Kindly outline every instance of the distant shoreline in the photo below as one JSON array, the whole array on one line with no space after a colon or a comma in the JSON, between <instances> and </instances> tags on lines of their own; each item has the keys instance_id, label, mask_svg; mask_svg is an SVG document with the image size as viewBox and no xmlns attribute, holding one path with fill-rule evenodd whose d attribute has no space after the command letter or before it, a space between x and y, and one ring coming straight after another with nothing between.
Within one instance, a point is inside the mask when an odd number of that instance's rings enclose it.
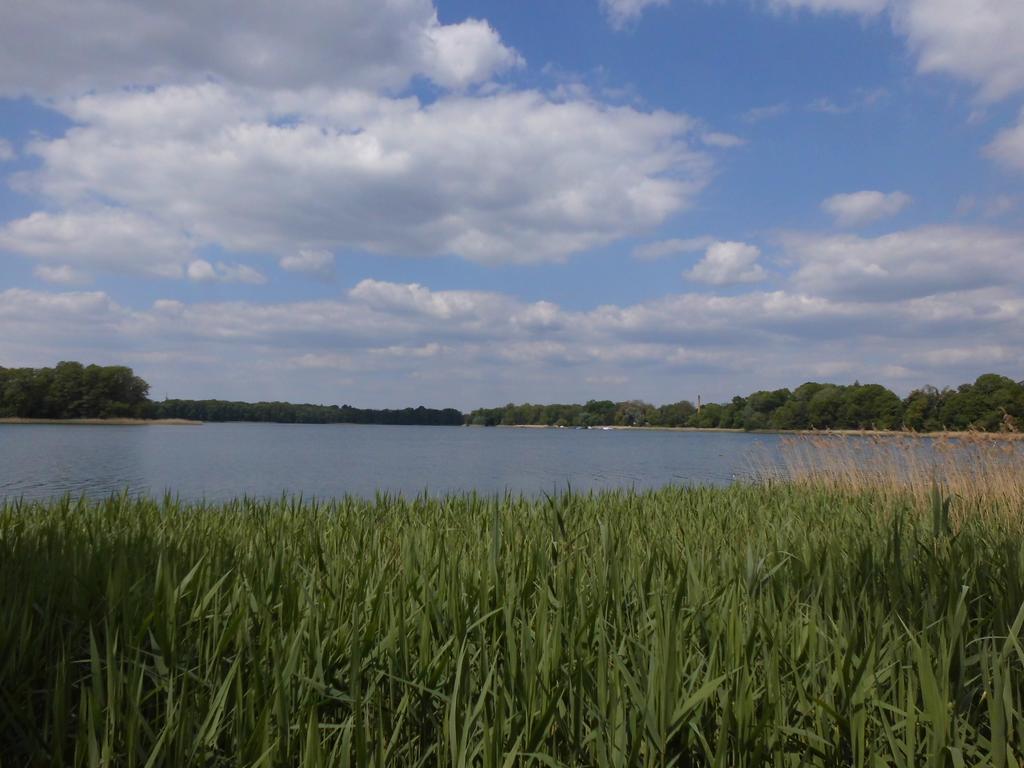
<instances>
[{"instance_id":1,"label":"distant shoreline","mask_svg":"<svg viewBox=\"0 0 1024 768\"><path fill-rule=\"evenodd\" d=\"M521 425L493 425L498 429L563 429L568 430L587 429L591 431L636 431L757 434L830 437L935 438L951 438L976 437L1007 441L1024 440L1024 433L1016 432L943 431L933 432L921 432L890 430L868 430L846 429L824 430L746 430L735 428L707 427L629 426L616 425L585 427L525 424ZM0 425L58 425L81 426L200 426L208 422L184 419L137 419L133 418L45 419L10 417L2 417ZM210 422L219 423L295 424L294 422L235 421L231 422ZM331 422L322 426L357 426L361 424L352 422ZM487 429L492 427L468 424L467 427ZM361 425L392 426L403 426L383 424L365 423ZM448 426L444 425L412 425L417 426Z\"/></svg>"},{"instance_id":2,"label":"distant shoreline","mask_svg":"<svg viewBox=\"0 0 1024 768\"><path fill-rule=\"evenodd\" d=\"M68 425L91 426L198 426L205 422L182 419L153 419L113 418L103 419L97 418L75 419L47 419L9 417L0 419L0 425Z\"/></svg>"},{"instance_id":3,"label":"distant shoreline","mask_svg":"<svg viewBox=\"0 0 1024 768\"><path fill-rule=\"evenodd\" d=\"M595 426L587 428L570 426L560 427L552 425L495 425L496 428L527 429L588 429L592 431L660 431L706 433L733 433L786 435L827 437L834 436L928 438L953 438L969 436L1005 440L1024 440L1024 432L939 431L935 432L919 432L896 430L868 430L846 429L822 430L774 430L770 429L756 430L745 430L736 428L644 426L623 426L619 425Z\"/></svg>"}]
</instances>

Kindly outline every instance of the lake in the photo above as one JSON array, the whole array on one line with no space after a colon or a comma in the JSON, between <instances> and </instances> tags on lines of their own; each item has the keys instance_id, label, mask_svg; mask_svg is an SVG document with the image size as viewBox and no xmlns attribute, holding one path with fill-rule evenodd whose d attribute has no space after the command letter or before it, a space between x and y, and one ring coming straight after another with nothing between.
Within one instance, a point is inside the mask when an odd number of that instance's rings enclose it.
<instances>
[{"instance_id":1,"label":"lake","mask_svg":"<svg viewBox=\"0 0 1024 768\"><path fill-rule=\"evenodd\" d=\"M581 491L615 488L653 488L675 483L722 485L749 475L756 464L777 454L779 435L651 431L342 425L231 424L192 426L0 425L0 498L46 499L65 494L101 497L126 489L133 494L161 495L167 490L187 500L221 501L241 496L271 497L300 493L308 497L371 496L378 491L408 495L476 491L488 494L509 492L534 496L571 487Z\"/></svg>"}]
</instances>

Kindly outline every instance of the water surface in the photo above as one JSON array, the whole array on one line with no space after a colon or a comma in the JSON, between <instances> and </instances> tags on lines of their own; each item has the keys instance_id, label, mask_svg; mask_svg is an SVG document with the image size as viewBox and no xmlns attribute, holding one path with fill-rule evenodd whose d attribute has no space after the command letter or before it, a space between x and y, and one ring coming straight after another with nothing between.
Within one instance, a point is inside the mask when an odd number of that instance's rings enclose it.
<instances>
[{"instance_id":1,"label":"water surface","mask_svg":"<svg viewBox=\"0 0 1024 768\"><path fill-rule=\"evenodd\" d=\"M46 499L68 493L100 497L128 489L133 494L161 495L167 490L183 499L220 501L244 495L266 497L300 493L308 497L370 496L379 491L412 495L471 491L536 495L572 487L581 491L615 488L654 488L675 483L722 485L749 474L754 464L776 453L780 436L763 434L606 430L477 428L404 426L245 424L166 426L0 425L0 498Z\"/></svg>"}]
</instances>

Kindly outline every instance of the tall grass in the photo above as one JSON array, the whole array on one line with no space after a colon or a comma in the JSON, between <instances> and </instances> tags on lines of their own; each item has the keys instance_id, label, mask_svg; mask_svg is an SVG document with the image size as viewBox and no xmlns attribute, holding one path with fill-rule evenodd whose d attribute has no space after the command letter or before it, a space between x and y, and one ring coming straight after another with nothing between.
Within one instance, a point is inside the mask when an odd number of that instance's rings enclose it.
<instances>
[{"instance_id":1,"label":"tall grass","mask_svg":"<svg viewBox=\"0 0 1024 768\"><path fill-rule=\"evenodd\" d=\"M275 502L247 500L216 506L117 497L98 503L7 504L0 509L0 762L6 766L640 766L1017 766L1024 757L1024 508L1006 501L999 516L964 518L955 529L935 524L935 502L948 511L948 497L772 483L716 489L670 488L655 492L563 495L540 501L475 497Z\"/></svg>"},{"instance_id":2,"label":"tall grass","mask_svg":"<svg viewBox=\"0 0 1024 768\"><path fill-rule=\"evenodd\" d=\"M925 439L895 435L850 436L845 435L798 436L782 438L780 445L781 461L762 462L758 472L763 478L784 480L806 488L841 490L854 492L868 490L884 494L911 497L921 504L928 505L937 489L950 497L953 522L958 525L962 518L1005 516L1014 519L1024 504L1024 442L1002 439L998 436L970 432Z\"/></svg>"}]
</instances>

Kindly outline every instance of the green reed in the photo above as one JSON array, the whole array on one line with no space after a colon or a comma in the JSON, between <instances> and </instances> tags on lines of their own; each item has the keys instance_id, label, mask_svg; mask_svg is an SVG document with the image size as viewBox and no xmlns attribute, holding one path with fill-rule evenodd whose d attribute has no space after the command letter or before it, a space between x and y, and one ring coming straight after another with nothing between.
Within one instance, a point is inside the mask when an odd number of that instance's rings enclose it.
<instances>
[{"instance_id":1,"label":"green reed","mask_svg":"<svg viewBox=\"0 0 1024 768\"><path fill-rule=\"evenodd\" d=\"M1024 757L1024 509L1002 509L998 515L963 515L956 530L934 524L935 507L896 495L775 485L558 496L541 500L478 497L313 501L294 499L203 505L129 498L0 505L0 766L804 766L1018 766Z\"/></svg>"}]
</instances>

